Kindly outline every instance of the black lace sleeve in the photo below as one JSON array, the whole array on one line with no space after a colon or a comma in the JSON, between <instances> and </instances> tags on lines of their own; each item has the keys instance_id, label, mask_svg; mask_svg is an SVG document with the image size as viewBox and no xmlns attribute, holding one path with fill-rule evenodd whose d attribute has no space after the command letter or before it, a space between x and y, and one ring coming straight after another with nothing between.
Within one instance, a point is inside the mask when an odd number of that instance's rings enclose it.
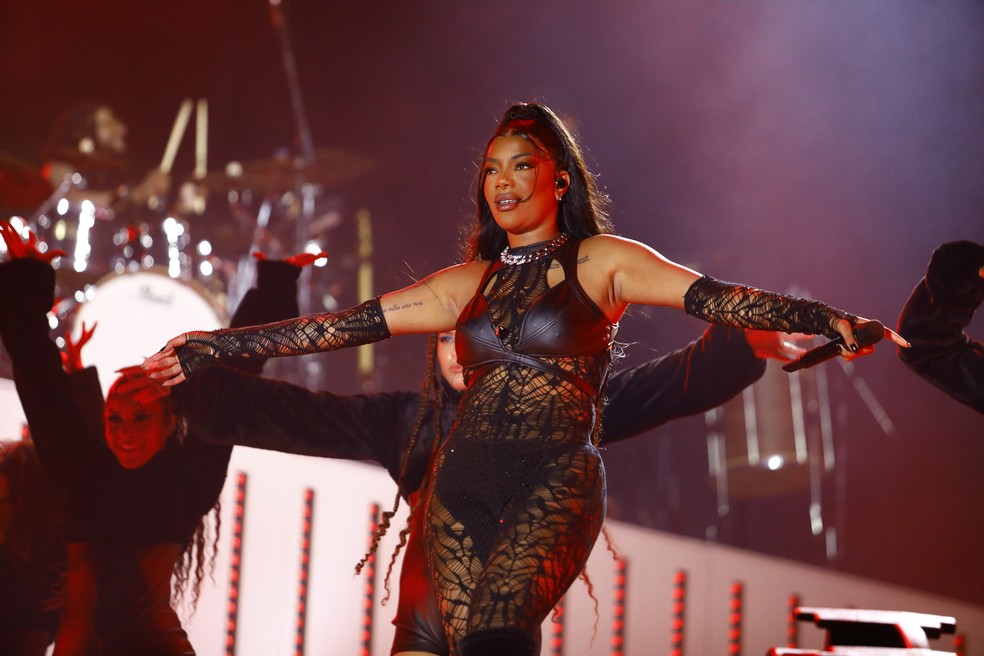
<instances>
[{"instance_id":1,"label":"black lace sleeve","mask_svg":"<svg viewBox=\"0 0 984 656\"><path fill-rule=\"evenodd\" d=\"M298 355L333 350L377 342L390 336L378 298L341 312L316 314L259 326L190 333L185 344L176 348L181 367L187 377L220 360L236 357L273 357Z\"/></svg>"},{"instance_id":2,"label":"black lace sleeve","mask_svg":"<svg viewBox=\"0 0 984 656\"><path fill-rule=\"evenodd\" d=\"M858 317L823 303L775 293L733 283L721 281L709 276L702 276L690 286L683 298L686 312L705 321L733 327L782 331L789 333L821 334L834 339L840 336L835 327L839 320L846 319L853 327Z\"/></svg>"}]
</instances>

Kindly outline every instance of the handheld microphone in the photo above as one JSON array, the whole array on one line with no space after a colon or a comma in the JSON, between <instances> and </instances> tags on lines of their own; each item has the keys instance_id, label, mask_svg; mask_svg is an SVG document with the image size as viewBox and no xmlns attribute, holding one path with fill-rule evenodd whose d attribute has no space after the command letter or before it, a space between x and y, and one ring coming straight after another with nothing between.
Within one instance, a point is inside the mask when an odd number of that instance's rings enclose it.
<instances>
[{"instance_id":1,"label":"handheld microphone","mask_svg":"<svg viewBox=\"0 0 984 656\"><path fill-rule=\"evenodd\" d=\"M809 350L798 359L782 366L782 370L789 372L794 372L804 368L809 368L840 355L840 347L845 345L843 337L839 337L827 343ZM874 320L868 322L853 331L855 338L860 347L869 347L884 338L885 330L883 324Z\"/></svg>"}]
</instances>

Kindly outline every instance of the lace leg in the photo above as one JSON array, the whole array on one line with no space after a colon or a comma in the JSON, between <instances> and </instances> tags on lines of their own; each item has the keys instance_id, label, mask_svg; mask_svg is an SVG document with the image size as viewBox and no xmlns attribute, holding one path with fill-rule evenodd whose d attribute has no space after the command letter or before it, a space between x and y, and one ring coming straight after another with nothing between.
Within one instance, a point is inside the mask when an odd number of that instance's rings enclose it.
<instances>
[{"instance_id":1,"label":"lace leg","mask_svg":"<svg viewBox=\"0 0 984 656\"><path fill-rule=\"evenodd\" d=\"M490 629L518 628L530 636L534 633L582 570L600 530L604 515L604 468L594 447L585 446L563 452L550 460L543 470L539 482L527 492L525 498L515 500L511 514L504 518L490 556L475 585L467 626L468 633Z\"/></svg>"},{"instance_id":2,"label":"lace leg","mask_svg":"<svg viewBox=\"0 0 984 656\"><path fill-rule=\"evenodd\" d=\"M549 458L537 459L535 484L522 486L504 507L499 519L471 513L467 527L448 509L437 494L431 495L426 512L427 556L436 595L449 645L455 645L464 635L487 629L518 629L528 636L535 636L542 621L582 570L600 529L604 515L604 469L596 450L591 445L556 450ZM483 533L490 535L490 549L475 549L484 542ZM477 552L489 552L484 560Z\"/></svg>"},{"instance_id":3,"label":"lace leg","mask_svg":"<svg viewBox=\"0 0 984 656\"><path fill-rule=\"evenodd\" d=\"M481 562L474 552L474 542L466 533L464 526L454 518L436 495L432 495L428 504L426 520L427 560L448 645L454 645L459 637L464 635L474 583L481 572Z\"/></svg>"}]
</instances>

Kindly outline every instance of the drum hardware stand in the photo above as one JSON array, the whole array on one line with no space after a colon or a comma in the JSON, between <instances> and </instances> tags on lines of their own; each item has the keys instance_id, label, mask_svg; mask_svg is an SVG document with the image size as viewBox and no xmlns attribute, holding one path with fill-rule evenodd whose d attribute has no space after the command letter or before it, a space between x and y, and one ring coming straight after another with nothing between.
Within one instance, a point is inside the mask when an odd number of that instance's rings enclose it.
<instances>
[{"instance_id":1,"label":"drum hardware stand","mask_svg":"<svg viewBox=\"0 0 984 656\"><path fill-rule=\"evenodd\" d=\"M815 376L816 410L813 417L807 418L802 395L802 382L798 378L802 373L789 374L790 399L792 403L793 431L804 435L796 437L796 452L804 451L808 475L809 501L809 517L812 534L816 536L824 535L826 559L830 563L842 561L843 555L839 549L839 536L843 534L845 517L842 510L846 504L844 439L838 446L834 439L834 424L827 370L823 367L816 367L813 371ZM717 497L718 521L722 521L731 514L731 485L726 447L726 427L722 408L715 408L704 414L708 425L708 461ZM895 426L867 383L856 373L854 364L841 359L839 364L843 372L851 379L854 389L885 435L891 438L895 432ZM823 476L831 472L835 473L834 482L833 522L825 522L823 508ZM755 399L753 386L742 392L746 418L746 432L755 433ZM714 540L719 533L719 523L708 528L709 539ZM753 460L752 453L756 444L756 435L745 438L753 443L749 448L749 461ZM806 430L808 420L812 420L813 430ZM837 459L842 460L842 467L835 467ZM756 452L754 458L757 463L760 455Z\"/></svg>"},{"instance_id":2,"label":"drum hardware stand","mask_svg":"<svg viewBox=\"0 0 984 656\"><path fill-rule=\"evenodd\" d=\"M891 438L895 433L895 426L887 413L875 396L871 388L861 376L855 373L855 365L851 362L840 359L839 364L844 373L851 379L855 390L886 436Z\"/></svg>"},{"instance_id":3,"label":"drum hardware stand","mask_svg":"<svg viewBox=\"0 0 984 656\"><path fill-rule=\"evenodd\" d=\"M295 252L301 252L305 249L315 205L315 198L319 190L317 185L309 184L304 178L306 167L316 162L316 154L301 91L294 54L287 29L286 19L279 0L269 0L271 22L278 37L282 61L290 94L291 104L295 119L301 156L295 160L295 190L301 200L301 210L297 216L295 238L297 247ZM298 302L301 315L309 314L313 307L311 273L310 267L304 267L298 281ZM306 386L313 389L319 387L321 368L320 363L311 356L301 356L299 360L301 368L301 378Z\"/></svg>"},{"instance_id":4,"label":"drum hardware stand","mask_svg":"<svg viewBox=\"0 0 984 656\"><path fill-rule=\"evenodd\" d=\"M878 425L884 435L889 438L895 437L896 431L895 426L867 383L857 372L854 363L838 358L838 364L846 376L850 379L857 394ZM835 487L834 528L835 533L846 533L846 518L843 510L847 505L846 465L847 457L847 440L841 440L837 449L842 465L835 473L834 482ZM836 552L833 558L828 558L833 562L843 562L843 554Z\"/></svg>"},{"instance_id":5,"label":"drum hardware stand","mask_svg":"<svg viewBox=\"0 0 984 656\"><path fill-rule=\"evenodd\" d=\"M27 222L28 226L34 230L41 220L46 217L47 213L54 209L61 200L65 198L67 194L72 188L80 189L85 189L87 185L86 179L78 172L66 174L61 182L52 193L35 211L29 218Z\"/></svg>"},{"instance_id":6,"label":"drum hardware stand","mask_svg":"<svg viewBox=\"0 0 984 656\"><path fill-rule=\"evenodd\" d=\"M262 251L261 237L268 226L272 211L272 202L269 197L265 197L256 215L253 232L252 241L247 253L240 255L237 264L235 277L227 290L227 308L237 307L256 278L256 258L251 254Z\"/></svg>"},{"instance_id":7,"label":"drum hardware stand","mask_svg":"<svg viewBox=\"0 0 984 656\"><path fill-rule=\"evenodd\" d=\"M271 20L278 37L283 64L288 84L292 108L295 118L300 149L300 156L295 159L295 191L302 200L302 209L298 216L296 234L298 251L303 251L308 233L308 228L313 214L315 186L306 184L303 173L307 165L315 163L316 156L309 124L305 109L298 77L294 55L287 30L286 19L281 7L281 0L269 0ZM306 269L300 276L299 303L302 315L311 311L310 270Z\"/></svg>"}]
</instances>

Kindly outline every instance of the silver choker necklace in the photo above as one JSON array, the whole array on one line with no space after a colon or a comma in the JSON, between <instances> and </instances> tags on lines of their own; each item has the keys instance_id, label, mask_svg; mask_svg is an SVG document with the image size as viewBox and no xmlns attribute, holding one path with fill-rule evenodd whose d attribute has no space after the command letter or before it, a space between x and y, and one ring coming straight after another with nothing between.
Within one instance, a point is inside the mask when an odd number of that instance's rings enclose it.
<instances>
[{"instance_id":1,"label":"silver choker necklace","mask_svg":"<svg viewBox=\"0 0 984 656\"><path fill-rule=\"evenodd\" d=\"M568 233L561 233L551 240L545 243L538 249L520 253L513 253L508 246L501 252L499 258L501 262L509 266L523 264L541 259L545 257L562 245L569 239ZM524 247L522 247L516 250L520 250Z\"/></svg>"}]
</instances>

